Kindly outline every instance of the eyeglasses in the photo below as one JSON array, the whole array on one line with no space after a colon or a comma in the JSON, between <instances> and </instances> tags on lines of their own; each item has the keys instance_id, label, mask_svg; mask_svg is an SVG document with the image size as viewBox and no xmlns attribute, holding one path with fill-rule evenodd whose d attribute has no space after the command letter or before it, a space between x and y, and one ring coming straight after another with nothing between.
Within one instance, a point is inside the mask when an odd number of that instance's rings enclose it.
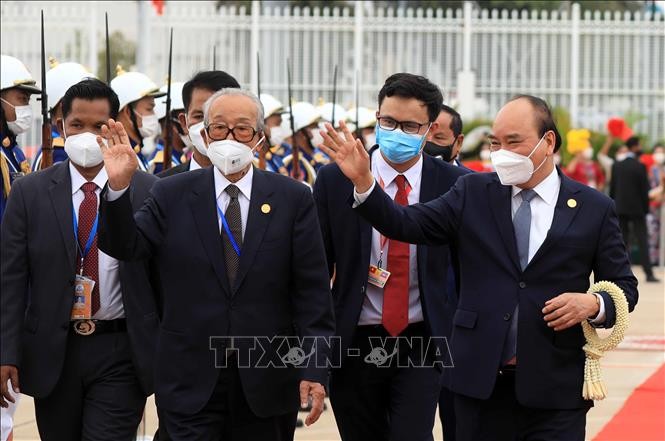
<instances>
[{"instance_id":1,"label":"eyeglasses","mask_svg":"<svg viewBox=\"0 0 665 441\"><path fill-rule=\"evenodd\" d=\"M242 142L248 142L252 140L258 131L250 126L239 125L232 128L220 123L214 123L208 125L206 128L206 132L209 138L214 141L219 141L227 139L229 133L233 134L233 138L237 141Z\"/></svg>"},{"instance_id":2,"label":"eyeglasses","mask_svg":"<svg viewBox=\"0 0 665 441\"><path fill-rule=\"evenodd\" d=\"M399 127L402 131L408 134L418 134L420 130L423 126L427 126L431 123L419 123L411 121L398 121L392 118L380 116L376 118L380 127L380 128L389 131L393 131Z\"/></svg>"}]
</instances>

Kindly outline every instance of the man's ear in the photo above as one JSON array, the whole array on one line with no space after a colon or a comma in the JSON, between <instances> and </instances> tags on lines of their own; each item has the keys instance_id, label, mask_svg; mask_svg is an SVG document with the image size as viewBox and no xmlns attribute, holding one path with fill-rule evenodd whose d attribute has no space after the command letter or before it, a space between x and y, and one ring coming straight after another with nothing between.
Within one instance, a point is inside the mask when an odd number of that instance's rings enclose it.
<instances>
[{"instance_id":1,"label":"man's ear","mask_svg":"<svg viewBox=\"0 0 665 441\"><path fill-rule=\"evenodd\" d=\"M464 134L460 133L457 138L456 142L457 146L457 149L458 153L460 152L463 144L464 138Z\"/></svg>"},{"instance_id":2,"label":"man's ear","mask_svg":"<svg viewBox=\"0 0 665 441\"><path fill-rule=\"evenodd\" d=\"M178 114L178 122L179 122L182 129L184 135L189 135L189 131L187 126L186 123L186 116L185 112L183 112Z\"/></svg>"}]
</instances>

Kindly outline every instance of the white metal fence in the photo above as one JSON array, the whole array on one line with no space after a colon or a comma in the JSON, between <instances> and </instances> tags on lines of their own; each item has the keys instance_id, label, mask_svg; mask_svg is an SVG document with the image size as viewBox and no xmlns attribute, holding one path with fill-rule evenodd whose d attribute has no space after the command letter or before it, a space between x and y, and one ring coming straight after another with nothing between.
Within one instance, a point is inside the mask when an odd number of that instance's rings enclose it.
<instances>
[{"instance_id":1,"label":"white metal fence","mask_svg":"<svg viewBox=\"0 0 665 441\"><path fill-rule=\"evenodd\" d=\"M217 67L227 71L248 87L256 85L256 51L260 53L261 90L287 101L286 58L291 58L295 99L316 102L320 98L331 100L333 67L338 64L338 101L347 107L354 102L355 75L359 72L360 105L374 106L378 90L387 76L399 70L422 74L439 84L448 99L458 97L458 72L475 72L475 95L486 102L485 116L490 118L507 98L516 93L530 93L544 97L553 105L569 109L574 126L603 130L607 117L631 113L645 116L633 127L637 132L647 134L652 141L665 137L665 22L662 15L581 13L575 4L571 13L474 10L469 3L463 10L374 8L371 2L359 2L350 8L289 8L269 2L253 2L251 9L229 7L215 8L215 2L167 1L163 16L159 16L148 6L145 32L136 29L137 5L124 1L122 17L110 15L112 24L121 20L127 35L139 35L148 55L139 57L138 64L159 83L166 77L168 29L174 27L173 80L185 80L198 70L211 68L213 47L217 46ZM97 69L96 51L103 48L103 12L111 7L103 2L32 2L2 1L2 52L19 57L39 78L39 9L43 7L47 16L47 52L65 61L76 60ZM29 143L40 136L34 130Z\"/></svg>"}]
</instances>

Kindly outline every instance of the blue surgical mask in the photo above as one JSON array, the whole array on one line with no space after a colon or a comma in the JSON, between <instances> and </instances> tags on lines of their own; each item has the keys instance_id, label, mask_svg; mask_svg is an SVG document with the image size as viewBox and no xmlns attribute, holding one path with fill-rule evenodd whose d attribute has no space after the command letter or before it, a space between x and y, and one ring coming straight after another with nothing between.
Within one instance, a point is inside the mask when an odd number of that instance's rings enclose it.
<instances>
[{"instance_id":1,"label":"blue surgical mask","mask_svg":"<svg viewBox=\"0 0 665 441\"><path fill-rule=\"evenodd\" d=\"M376 141L379 146L380 150L389 161L393 163L400 164L408 161L416 156L420 153L426 135L408 134L397 128L391 131L383 129L377 125L376 132Z\"/></svg>"}]
</instances>

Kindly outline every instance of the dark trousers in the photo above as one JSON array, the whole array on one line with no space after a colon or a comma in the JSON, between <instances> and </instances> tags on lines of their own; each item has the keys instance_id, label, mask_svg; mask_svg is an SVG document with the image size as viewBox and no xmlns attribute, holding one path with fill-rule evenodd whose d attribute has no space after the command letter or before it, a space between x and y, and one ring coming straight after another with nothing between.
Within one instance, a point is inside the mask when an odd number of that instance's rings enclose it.
<instances>
[{"instance_id":1,"label":"dark trousers","mask_svg":"<svg viewBox=\"0 0 665 441\"><path fill-rule=\"evenodd\" d=\"M585 435L586 415L590 407L566 410L553 410L528 408L518 403L515 394L515 381L514 372L499 374L493 393L486 401L455 394L455 410L457 418L457 430L456 435L457 441L585 441Z\"/></svg>"},{"instance_id":2,"label":"dark trousers","mask_svg":"<svg viewBox=\"0 0 665 441\"><path fill-rule=\"evenodd\" d=\"M647 277L653 277L653 271L649 255L648 246L647 231L646 216L631 216L619 215L620 228L627 248L630 253L630 240L631 238L635 239L638 247L641 264Z\"/></svg>"},{"instance_id":3,"label":"dark trousers","mask_svg":"<svg viewBox=\"0 0 665 441\"><path fill-rule=\"evenodd\" d=\"M297 411L275 416L264 418L255 415L250 408L243 393L236 360L228 360L229 367L219 369L218 381L210 399L204 408L196 414L184 414L167 410L162 410L165 425L170 439L174 441L277 441L293 440L297 417ZM264 393L272 393L268 389Z\"/></svg>"},{"instance_id":4,"label":"dark trousers","mask_svg":"<svg viewBox=\"0 0 665 441\"><path fill-rule=\"evenodd\" d=\"M133 365L129 339L126 332L119 332L85 336L80 336L72 333L68 338L65 360L62 373L52 393L48 397L34 399L37 426L42 441L79 441L83 440L106 441L134 440L145 407L146 397L141 387Z\"/></svg>"},{"instance_id":5,"label":"dark trousers","mask_svg":"<svg viewBox=\"0 0 665 441\"><path fill-rule=\"evenodd\" d=\"M330 400L342 441L388 440L393 441L403 440L414 441L434 440L432 433L440 385L441 371L434 367L399 367L397 361L398 357L403 363L410 359L419 365L423 362L423 353L418 349L413 349L399 343L397 347L397 352L387 366L379 366L365 361L372 352L369 336L387 338L387 333L381 325L358 327L350 351L359 354L353 356L347 351L341 368L333 369L330 387ZM400 336L424 338L425 348L427 344L425 325L421 322L408 327ZM389 356L395 350L388 342L384 348Z\"/></svg>"},{"instance_id":6,"label":"dark trousers","mask_svg":"<svg viewBox=\"0 0 665 441\"><path fill-rule=\"evenodd\" d=\"M446 387L442 385L439 398L439 415L443 431L443 441L456 441L456 420L454 404L455 394Z\"/></svg>"}]
</instances>

